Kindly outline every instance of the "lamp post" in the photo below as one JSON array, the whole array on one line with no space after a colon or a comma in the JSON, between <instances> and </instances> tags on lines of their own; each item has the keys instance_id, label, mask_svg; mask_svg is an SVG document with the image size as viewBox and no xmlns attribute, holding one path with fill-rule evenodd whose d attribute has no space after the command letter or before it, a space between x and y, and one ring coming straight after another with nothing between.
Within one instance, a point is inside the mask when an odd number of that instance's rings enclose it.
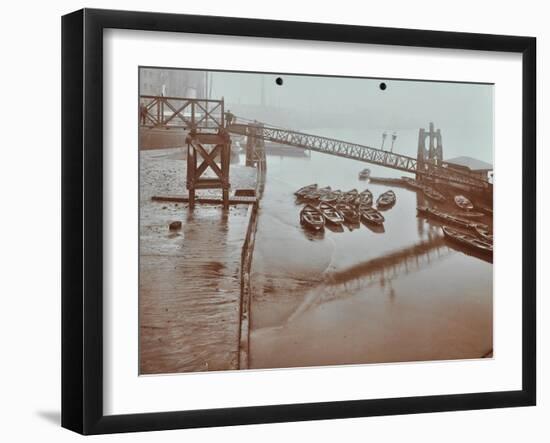
<instances>
[{"instance_id":1,"label":"lamp post","mask_svg":"<svg viewBox=\"0 0 550 443\"><path fill-rule=\"evenodd\" d=\"M394 132L392 135L392 142L390 152L394 153L393 152L394 144L397 137L397 134Z\"/></svg>"},{"instance_id":2,"label":"lamp post","mask_svg":"<svg viewBox=\"0 0 550 443\"><path fill-rule=\"evenodd\" d=\"M384 131L382 135L382 139L381 150L385 149L384 148L384 145L387 135L386 131L385 133Z\"/></svg>"}]
</instances>

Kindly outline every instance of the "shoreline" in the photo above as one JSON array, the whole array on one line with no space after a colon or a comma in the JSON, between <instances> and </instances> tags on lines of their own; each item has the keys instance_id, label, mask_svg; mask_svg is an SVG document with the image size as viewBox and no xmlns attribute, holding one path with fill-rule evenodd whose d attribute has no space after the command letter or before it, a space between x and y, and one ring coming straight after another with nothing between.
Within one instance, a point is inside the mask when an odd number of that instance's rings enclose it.
<instances>
[{"instance_id":1,"label":"shoreline","mask_svg":"<svg viewBox=\"0 0 550 443\"><path fill-rule=\"evenodd\" d=\"M140 151L140 277L139 285L140 351L140 374L154 374L238 369L240 357L242 250L250 227L249 205L233 205L226 211L220 205L198 205L190 212L186 203L153 201L152 197L157 194L184 193L186 164L181 155L181 147L162 150ZM231 177L233 188L256 186L256 168L233 166ZM167 226L173 221L182 221L181 230L171 232ZM207 195L216 195L214 190Z\"/></svg>"}]
</instances>

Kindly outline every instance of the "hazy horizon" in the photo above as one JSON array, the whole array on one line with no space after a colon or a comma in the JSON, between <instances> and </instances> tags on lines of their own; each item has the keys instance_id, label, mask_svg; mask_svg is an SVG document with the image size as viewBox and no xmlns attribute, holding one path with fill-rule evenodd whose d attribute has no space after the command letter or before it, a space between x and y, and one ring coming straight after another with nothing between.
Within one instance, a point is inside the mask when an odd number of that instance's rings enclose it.
<instances>
[{"instance_id":1,"label":"hazy horizon","mask_svg":"<svg viewBox=\"0 0 550 443\"><path fill-rule=\"evenodd\" d=\"M445 159L461 156L469 156L493 164L493 110L494 86L486 84L458 83L406 80L339 77L211 71L206 71L174 70L185 76L192 72L209 80L202 91L196 91L196 97L225 98L225 107L240 117L262 121L276 125L304 131L321 128L323 135L371 145L376 134L376 143L383 131L397 133L396 151L409 155L416 155L418 128L428 128L429 122L434 122L436 128L441 128ZM283 80L283 85L277 85L275 81L280 76ZM382 91L379 86L383 81L388 87Z\"/></svg>"}]
</instances>

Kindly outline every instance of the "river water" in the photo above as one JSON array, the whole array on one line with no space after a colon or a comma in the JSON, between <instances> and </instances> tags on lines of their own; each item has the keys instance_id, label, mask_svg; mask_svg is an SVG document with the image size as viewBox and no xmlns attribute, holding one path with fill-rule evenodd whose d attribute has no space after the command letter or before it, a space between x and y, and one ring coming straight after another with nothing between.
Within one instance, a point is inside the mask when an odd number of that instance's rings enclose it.
<instances>
[{"instance_id":1,"label":"river water","mask_svg":"<svg viewBox=\"0 0 550 443\"><path fill-rule=\"evenodd\" d=\"M375 177L401 177L402 173L341 158L313 152L310 157L292 156L268 156L266 186L260 209L251 276L252 290L249 368L270 368L479 358L493 354L493 329L492 264L458 250L446 243L438 224L417 218L416 206L428 202L411 190L359 181L358 172L367 165ZM299 222L300 205L296 203L293 192L300 187L312 183L343 190L370 188L375 198L391 187L397 195L397 204L385 214L384 232L376 232L363 225L358 229L336 232L326 229L324 233L315 235L302 228Z\"/></svg>"}]
</instances>

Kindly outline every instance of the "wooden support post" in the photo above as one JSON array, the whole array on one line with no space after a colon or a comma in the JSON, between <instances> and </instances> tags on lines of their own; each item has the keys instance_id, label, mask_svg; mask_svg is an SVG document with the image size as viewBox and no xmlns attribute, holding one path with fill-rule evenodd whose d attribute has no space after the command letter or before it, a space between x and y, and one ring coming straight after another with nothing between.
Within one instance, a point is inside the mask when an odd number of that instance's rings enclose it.
<instances>
[{"instance_id":1,"label":"wooden support post","mask_svg":"<svg viewBox=\"0 0 550 443\"><path fill-rule=\"evenodd\" d=\"M222 183L223 205L225 209L229 209L229 178L230 158L231 142L229 137L227 137L227 141L223 144L222 149L221 156L221 160L222 178L221 176Z\"/></svg>"},{"instance_id":2,"label":"wooden support post","mask_svg":"<svg viewBox=\"0 0 550 443\"><path fill-rule=\"evenodd\" d=\"M187 179L186 186L188 190L189 196L189 208L194 210L195 202L195 186L197 163L197 154L195 148L192 143L192 140L188 138L187 141L188 145L187 162Z\"/></svg>"},{"instance_id":3,"label":"wooden support post","mask_svg":"<svg viewBox=\"0 0 550 443\"><path fill-rule=\"evenodd\" d=\"M229 192L230 184L229 180L231 147L231 142L229 134L225 132L221 132L216 134L191 131L186 140L188 146L187 171L187 187L189 195L189 207L192 209L195 203L195 194L197 189L221 189L223 206L225 209L229 208ZM204 177L203 175L206 171L210 171L214 173L215 177ZM199 165L198 159L199 155L202 159ZM219 163L216 161L219 156Z\"/></svg>"}]
</instances>

